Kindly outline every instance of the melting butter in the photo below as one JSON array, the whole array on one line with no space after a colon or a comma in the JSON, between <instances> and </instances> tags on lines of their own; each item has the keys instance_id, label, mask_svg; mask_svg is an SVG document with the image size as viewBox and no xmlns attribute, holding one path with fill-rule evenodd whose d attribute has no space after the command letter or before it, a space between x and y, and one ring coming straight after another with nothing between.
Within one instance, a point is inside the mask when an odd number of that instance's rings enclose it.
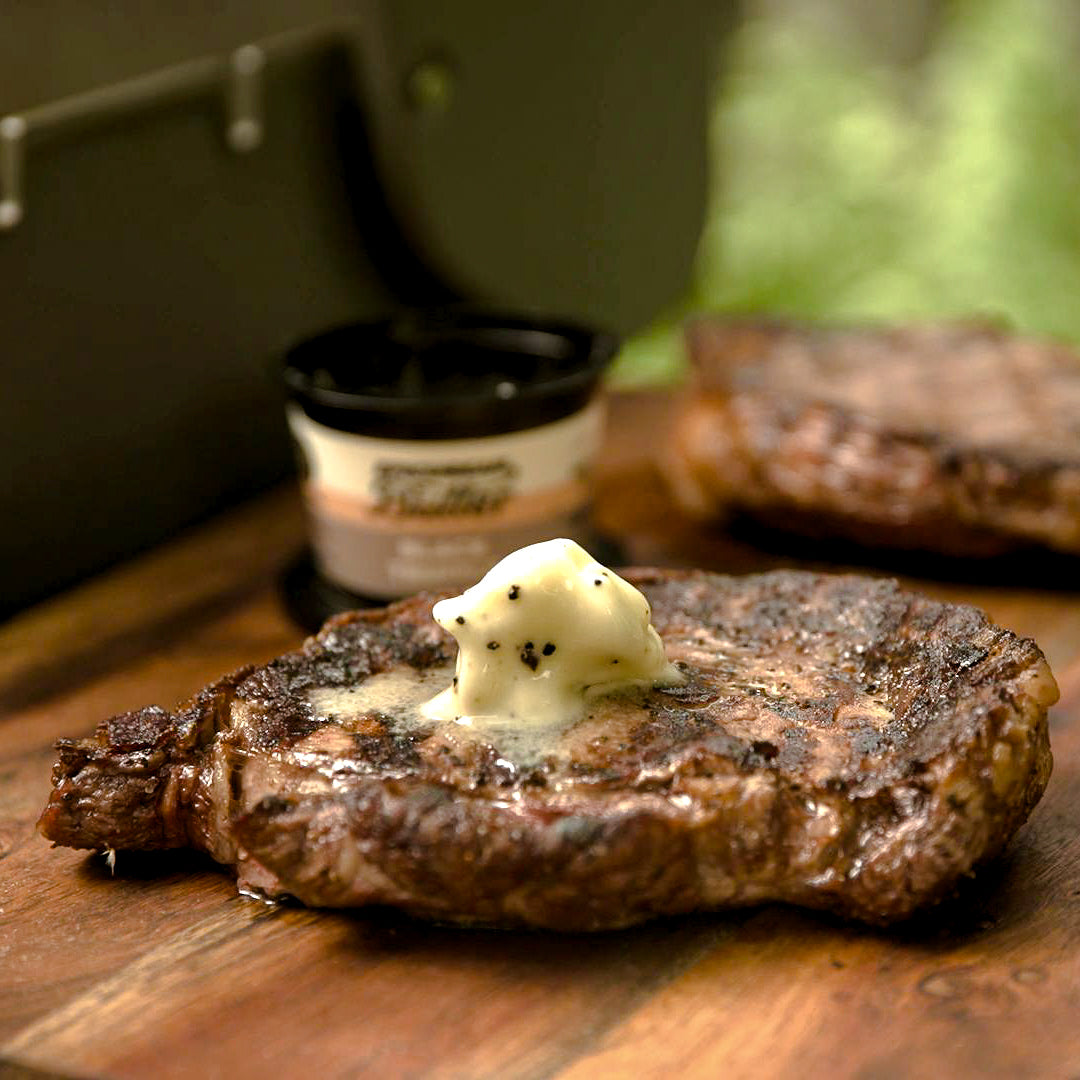
<instances>
[{"instance_id":1,"label":"melting butter","mask_svg":"<svg viewBox=\"0 0 1080 1080\"><path fill-rule=\"evenodd\" d=\"M582 717L591 698L629 687L679 684L684 678L667 659L646 598L630 584L600 564L572 540L558 539L528 546L508 555L462 595L439 602L433 609L434 619L457 639L459 650L453 684L422 706L421 713L429 719L492 728L538 725L558 728Z\"/></svg>"},{"instance_id":2,"label":"melting butter","mask_svg":"<svg viewBox=\"0 0 1080 1080\"><path fill-rule=\"evenodd\" d=\"M445 664L420 670L404 665L370 676L357 685L348 687L319 687L309 692L309 698L316 715L332 720L348 730L356 730L364 726L362 720L374 713L382 714L407 727L416 728L422 720L420 709L438 688L444 686L454 673L452 665Z\"/></svg>"},{"instance_id":3,"label":"melting butter","mask_svg":"<svg viewBox=\"0 0 1080 1080\"><path fill-rule=\"evenodd\" d=\"M527 725L496 716L471 718L460 722L444 722L424 715L424 708L435 690L449 682L454 669L450 663L419 670L405 665L369 677L354 687L318 687L307 694L316 715L344 733L383 734L382 723L371 723L374 715L384 718L395 735L419 734L420 740L463 745L481 743L494 747L501 763L513 772L539 766L546 762L586 761L606 744L617 745L649 717L643 686L633 685L619 689L587 693L587 712L573 724L558 716Z\"/></svg>"}]
</instances>

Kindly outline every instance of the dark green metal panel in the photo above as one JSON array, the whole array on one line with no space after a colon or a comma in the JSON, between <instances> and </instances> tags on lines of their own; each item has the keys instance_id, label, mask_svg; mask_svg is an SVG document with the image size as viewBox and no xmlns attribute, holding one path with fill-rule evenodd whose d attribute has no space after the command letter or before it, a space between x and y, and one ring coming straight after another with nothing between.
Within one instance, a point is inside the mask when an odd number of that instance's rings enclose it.
<instances>
[{"instance_id":1,"label":"dark green metal panel","mask_svg":"<svg viewBox=\"0 0 1080 1080\"><path fill-rule=\"evenodd\" d=\"M453 77L446 111L401 111L411 130L417 201L430 242L472 291L513 303L541 305L599 321L623 333L638 328L684 288L701 227L706 185L706 133L712 76L731 5L689 0L655 3L632 0L555 0L534 4L466 0L442 5L423 0L402 0L389 8L395 64L404 71L430 57L443 60Z\"/></svg>"}]
</instances>

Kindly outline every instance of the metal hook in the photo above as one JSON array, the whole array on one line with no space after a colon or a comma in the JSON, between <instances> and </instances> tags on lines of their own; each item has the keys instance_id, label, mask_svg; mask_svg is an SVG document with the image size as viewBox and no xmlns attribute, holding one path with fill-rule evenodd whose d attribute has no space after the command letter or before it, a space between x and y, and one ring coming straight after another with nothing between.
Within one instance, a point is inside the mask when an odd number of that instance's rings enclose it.
<instances>
[{"instance_id":1,"label":"metal hook","mask_svg":"<svg viewBox=\"0 0 1080 1080\"><path fill-rule=\"evenodd\" d=\"M263 74L266 63L266 54L262 48L253 44L245 44L232 52L229 63L227 143L235 152L249 152L254 150L262 143L265 129L263 114Z\"/></svg>"},{"instance_id":2,"label":"metal hook","mask_svg":"<svg viewBox=\"0 0 1080 1080\"><path fill-rule=\"evenodd\" d=\"M22 116L11 114L0 119L0 230L11 230L19 224L24 215L23 194L23 173L25 161L25 141L28 125Z\"/></svg>"}]
</instances>

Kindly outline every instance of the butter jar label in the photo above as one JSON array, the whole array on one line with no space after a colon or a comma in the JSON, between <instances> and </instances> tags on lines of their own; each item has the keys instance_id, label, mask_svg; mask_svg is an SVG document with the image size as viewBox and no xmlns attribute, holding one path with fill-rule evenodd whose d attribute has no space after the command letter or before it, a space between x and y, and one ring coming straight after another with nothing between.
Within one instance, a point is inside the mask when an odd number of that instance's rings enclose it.
<instances>
[{"instance_id":1,"label":"butter jar label","mask_svg":"<svg viewBox=\"0 0 1080 1080\"><path fill-rule=\"evenodd\" d=\"M473 581L504 554L540 539L576 534L588 505L588 470L600 443L603 422L602 401L596 400L580 412L540 427L482 438L445 440L400 440L370 437L315 423L297 404L288 408L288 423L303 457L304 492L311 523L315 557L321 573L329 580L361 594L387 599L419 590L458 587Z\"/></svg>"}]
</instances>

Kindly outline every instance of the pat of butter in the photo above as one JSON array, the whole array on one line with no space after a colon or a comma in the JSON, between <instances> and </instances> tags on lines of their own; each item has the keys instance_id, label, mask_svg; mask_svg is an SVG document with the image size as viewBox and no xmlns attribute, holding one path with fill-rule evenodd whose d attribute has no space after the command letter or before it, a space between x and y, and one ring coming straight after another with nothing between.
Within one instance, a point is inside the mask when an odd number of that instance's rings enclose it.
<instances>
[{"instance_id":1,"label":"pat of butter","mask_svg":"<svg viewBox=\"0 0 1080 1080\"><path fill-rule=\"evenodd\" d=\"M643 593L597 562L571 539L556 539L525 547L507 556L462 595L438 602L432 611L436 621L456 638L459 648L454 683L421 708L428 718L473 723L563 723L582 715L587 696L635 685L677 684L684 678L667 660L660 637L650 621L652 612Z\"/></svg>"}]
</instances>

